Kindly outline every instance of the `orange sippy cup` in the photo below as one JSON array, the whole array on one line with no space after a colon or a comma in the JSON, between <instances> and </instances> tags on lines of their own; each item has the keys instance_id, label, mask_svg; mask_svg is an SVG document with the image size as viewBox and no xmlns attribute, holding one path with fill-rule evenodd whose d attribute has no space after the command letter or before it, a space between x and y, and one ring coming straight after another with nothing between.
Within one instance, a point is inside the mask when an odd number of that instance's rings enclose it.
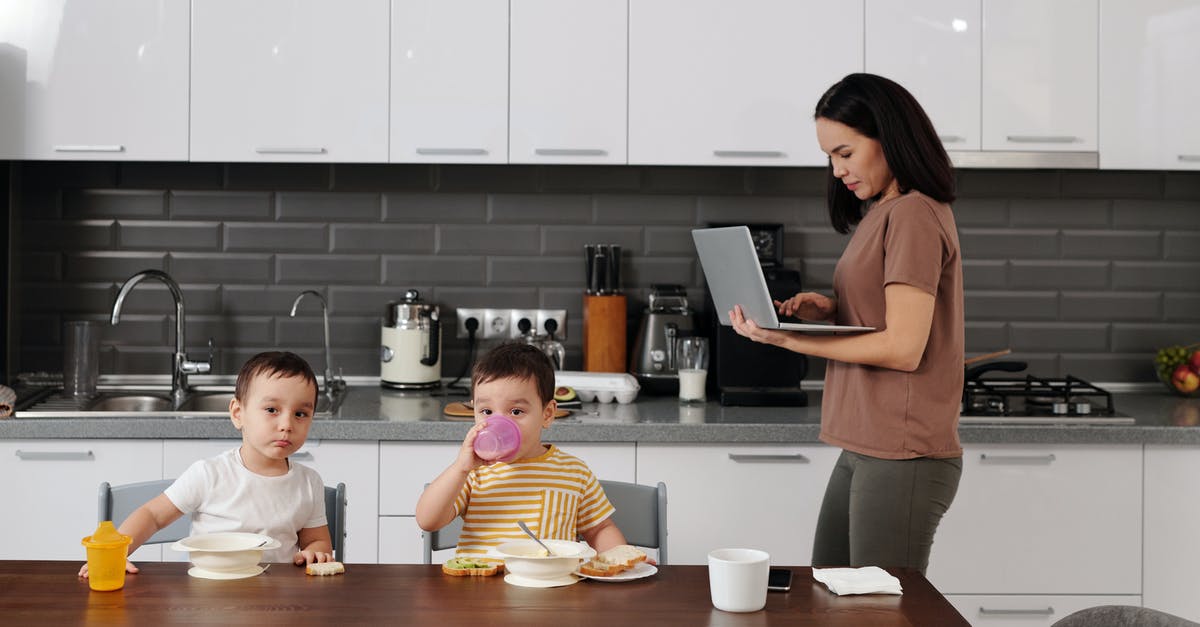
<instances>
[{"instance_id":1,"label":"orange sippy cup","mask_svg":"<svg viewBox=\"0 0 1200 627\"><path fill-rule=\"evenodd\" d=\"M108 591L120 589L124 586L127 552L132 537L119 533L111 521L102 521L93 534L82 539L82 544L87 548L87 560L90 588L99 591Z\"/></svg>"}]
</instances>

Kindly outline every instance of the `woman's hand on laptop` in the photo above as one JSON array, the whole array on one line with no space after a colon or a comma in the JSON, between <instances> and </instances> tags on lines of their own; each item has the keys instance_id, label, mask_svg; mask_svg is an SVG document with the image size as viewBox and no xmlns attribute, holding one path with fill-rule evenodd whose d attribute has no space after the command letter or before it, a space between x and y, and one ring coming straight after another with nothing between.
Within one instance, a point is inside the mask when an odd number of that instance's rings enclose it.
<instances>
[{"instance_id":1,"label":"woman's hand on laptop","mask_svg":"<svg viewBox=\"0 0 1200 627\"><path fill-rule=\"evenodd\" d=\"M832 321L837 309L837 300L814 292L801 292L784 301L773 301L780 315L795 317L805 320L820 321Z\"/></svg>"},{"instance_id":2,"label":"woman's hand on laptop","mask_svg":"<svg viewBox=\"0 0 1200 627\"><path fill-rule=\"evenodd\" d=\"M741 305L736 305L729 313L731 325L735 332L744 337L756 342L773 345L781 345L790 333L781 331L759 327L754 321L746 318Z\"/></svg>"}]
</instances>

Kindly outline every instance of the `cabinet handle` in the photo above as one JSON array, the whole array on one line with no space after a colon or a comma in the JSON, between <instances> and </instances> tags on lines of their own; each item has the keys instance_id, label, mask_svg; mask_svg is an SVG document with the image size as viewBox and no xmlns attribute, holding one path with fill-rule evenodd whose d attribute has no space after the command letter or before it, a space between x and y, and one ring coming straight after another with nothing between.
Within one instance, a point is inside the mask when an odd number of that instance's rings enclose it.
<instances>
[{"instance_id":1,"label":"cabinet handle","mask_svg":"<svg viewBox=\"0 0 1200 627\"><path fill-rule=\"evenodd\" d=\"M124 152L125 148L123 145L55 145L52 149L56 152Z\"/></svg>"},{"instance_id":2,"label":"cabinet handle","mask_svg":"<svg viewBox=\"0 0 1200 627\"><path fill-rule=\"evenodd\" d=\"M713 153L715 157L730 158L780 158L785 157L785 153L781 151L765 150L760 151L752 150L714 150Z\"/></svg>"},{"instance_id":3,"label":"cabinet handle","mask_svg":"<svg viewBox=\"0 0 1200 627\"><path fill-rule=\"evenodd\" d=\"M1056 458L1055 454L1037 455L989 455L985 453L980 455L980 459L981 463L1001 463L1036 464L1048 464L1054 462Z\"/></svg>"},{"instance_id":4,"label":"cabinet handle","mask_svg":"<svg viewBox=\"0 0 1200 627\"><path fill-rule=\"evenodd\" d=\"M1200 154L1182 154L1177 157L1179 161L1193 163L1200 162Z\"/></svg>"},{"instance_id":5,"label":"cabinet handle","mask_svg":"<svg viewBox=\"0 0 1200 627\"><path fill-rule=\"evenodd\" d=\"M730 453L728 456L730 460L740 463L760 463L781 462L804 463L810 463L810 459L802 454L736 454Z\"/></svg>"},{"instance_id":6,"label":"cabinet handle","mask_svg":"<svg viewBox=\"0 0 1200 627\"><path fill-rule=\"evenodd\" d=\"M1047 616L1055 614L1053 607L1020 609L997 608L995 609L980 606L979 611L980 615L1043 615Z\"/></svg>"},{"instance_id":7,"label":"cabinet handle","mask_svg":"<svg viewBox=\"0 0 1200 627\"><path fill-rule=\"evenodd\" d=\"M536 155L549 156L606 156L609 151L602 149L567 149L545 148L539 148L534 151Z\"/></svg>"},{"instance_id":8,"label":"cabinet handle","mask_svg":"<svg viewBox=\"0 0 1200 627\"><path fill-rule=\"evenodd\" d=\"M91 450L83 451L27 451L17 450L16 455L19 459L27 461L89 461L94 460L94 454Z\"/></svg>"},{"instance_id":9,"label":"cabinet handle","mask_svg":"<svg viewBox=\"0 0 1200 627\"><path fill-rule=\"evenodd\" d=\"M277 146L261 146L255 148L255 152L259 154L325 154L327 150L323 147L311 147L299 146L295 147Z\"/></svg>"},{"instance_id":10,"label":"cabinet handle","mask_svg":"<svg viewBox=\"0 0 1200 627\"><path fill-rule=\"evenodd\" d=\"M416 149L416 153L420 155L464 156L475 155L488 155L488 150L480 148L419 148Z\"/></svg>"},{"instance_id":11,"label":"cabinet handle","mask_svg":"<svg viewBox=\"0 0 1200 627\"><path fill-rule=\"evenodd\" d=\"M957 143L965 141L965 137L956 135L938 135L939 140L945 143Z\"/></svg>"},{"instance_id":12,"label":"cabinet handle","mask_svg":"<svg viewBox=\"0 0 1200 627\"><path fill-rule=\"evenodd\" d=\"M307 451L302 451L294 454L290 456L290 460L301 461L313 461L314 457L312 453Z\"/></svg>"},{"instance_id":13,"label":"cabinet handle","mask_svg":"<svg viewBox=\"0 0 1200 627\"><path fill-rule=\"evenodd\" d=\"M1015 143L1074 143L1080 141L1079 137L1073 136L1047 136L1025 135L1006 135L1007 141Z\"/></svg>"}]
</instances>

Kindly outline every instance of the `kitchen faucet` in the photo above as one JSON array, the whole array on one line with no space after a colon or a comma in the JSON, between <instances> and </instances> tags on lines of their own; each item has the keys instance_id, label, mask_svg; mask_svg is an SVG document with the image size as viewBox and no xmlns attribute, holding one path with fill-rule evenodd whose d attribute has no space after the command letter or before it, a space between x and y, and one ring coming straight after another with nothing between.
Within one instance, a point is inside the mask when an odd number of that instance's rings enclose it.
<instances>
[{"instance_id":1,"label":"kitchen faucet","mask_svg":"<svg viewBox=\"0 0 1200 627\"><path fill-rule=\"evenodd\" d=\"M111 325L118 325L125 298L136 285L145 279L157 279L167 286L174 300L176 328L175 337L175 352L173 358L171 392L171 399L175 410L180 408L189 393L187 377L188 373L210 373L212 365L212 344L210 340L210 353L208 361L188 361L185 350L185 311L182 291L178 285L167 273L151 269L139 272L127 279L121 287L114 303L111 318Z\"/></svg>"},{"instance_id":2,"label":"kitchen faucet","mask_svg":"<svg viewBox=\"0 0 1200 627\"><path fill-rule=\"evenodd\" d=\"M345 388L347 383L341 378L334 378L331 358L329 324L327 303L324 297L318 292L314 290L305 290L296 297L292 305L290 316L295 317L297 312L297 308L302 299L307 295L312 295L321 303L324 327L324 356L325 360L324 381L325 395L329 399L331 412L337 407L336 399Z\"/></svg>"}]
</instances>

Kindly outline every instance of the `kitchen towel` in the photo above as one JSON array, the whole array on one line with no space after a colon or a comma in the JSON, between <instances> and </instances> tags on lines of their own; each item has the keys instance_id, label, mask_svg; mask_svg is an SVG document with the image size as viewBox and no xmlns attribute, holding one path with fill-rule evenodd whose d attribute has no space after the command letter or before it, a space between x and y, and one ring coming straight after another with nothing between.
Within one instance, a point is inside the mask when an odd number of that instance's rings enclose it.
<instances>
[{"instance_id":1,"label":"kitchen towel","mask_svg":"<svg viewBox=\"0 0 1200 627\"><path fill-rule=\"evenodd\" d=\"M833 592L839 595L880 593L885 594L903 594L899 580L881 568L875 566L856 568L827 568L823 569L813 568L812 572L814 579L823 583Z\"/></svg>"}]
</instances>

